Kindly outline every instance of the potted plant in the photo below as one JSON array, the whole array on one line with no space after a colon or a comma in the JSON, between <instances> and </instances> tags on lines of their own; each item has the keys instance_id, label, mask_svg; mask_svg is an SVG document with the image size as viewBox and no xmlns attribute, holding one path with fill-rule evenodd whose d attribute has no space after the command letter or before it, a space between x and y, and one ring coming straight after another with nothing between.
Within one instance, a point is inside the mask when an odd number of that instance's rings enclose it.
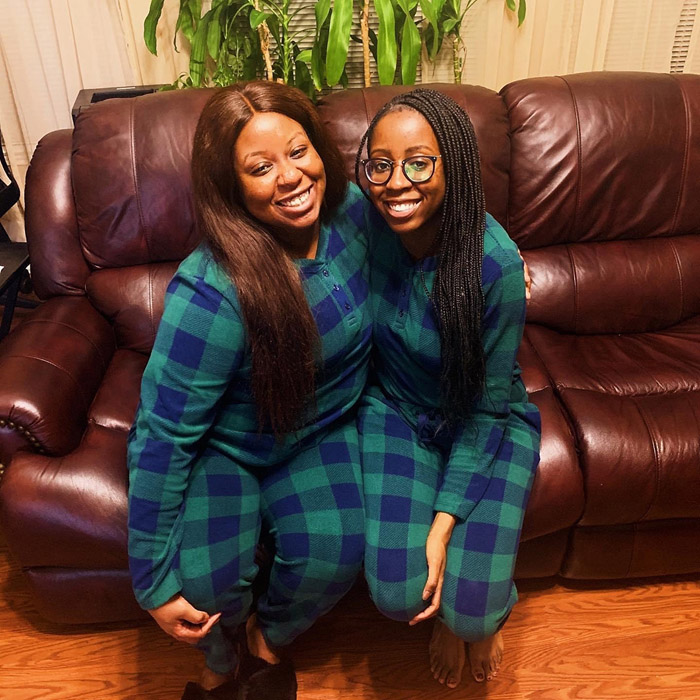
<instances>
[{"instance_id":1,"label":"potted plant","mask_svg":"<svg viewBox=\"0 0 700 700\"><path fill-rule=\"evenodd\" d=\"M212 0L211 7L202 14L202 0L181 0L175 30L180 30L190 44L190 74L179 78L171 87L180 87L229 84L242 80L262 77L295 85L312 97L324 88L347 84L346 64L350 39L363 44L365 86L370 84L370 57L375 58L380 84L414 84L422 47L425 46L428 59L434 61L445 40L452 41L455 82L461 83L465 49L461 36L462 24L466 14L478 0L371 0L362 0L360 11L360 37L352 35L352 23L355 6L353 0L320 0L316 2L295 2L292 7L292 0ZM144 25L144 39L149 50L156 56L156 31L165 0L152 0ZM504 0L507 8L518 14L519 26L526 16L526 0ZM314 30L307 32L296 19L304 12L313 15ZM369 26L372 9L378 21L378 29L375 33ZM305 38L312 48L301 48Z\"/></svg>"}]
</instances>

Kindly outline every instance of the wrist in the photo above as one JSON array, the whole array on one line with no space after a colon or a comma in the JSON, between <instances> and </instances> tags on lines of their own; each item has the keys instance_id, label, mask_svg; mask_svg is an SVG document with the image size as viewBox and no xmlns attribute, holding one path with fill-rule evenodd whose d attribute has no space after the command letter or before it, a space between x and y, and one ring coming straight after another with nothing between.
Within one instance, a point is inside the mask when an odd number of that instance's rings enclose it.
<instances>
[{"instance_id":1,"label":"wrist","mask_svg":"<svg viewBox=\"0 0 700 700\"><path fill-rule=\"evenodd\" d=\"M440 537L445 543L449 542L453 530L456 523L456 517L448 513L442 512L436 512L431 528L430 534Z\"/></svg>"}]
</instances>

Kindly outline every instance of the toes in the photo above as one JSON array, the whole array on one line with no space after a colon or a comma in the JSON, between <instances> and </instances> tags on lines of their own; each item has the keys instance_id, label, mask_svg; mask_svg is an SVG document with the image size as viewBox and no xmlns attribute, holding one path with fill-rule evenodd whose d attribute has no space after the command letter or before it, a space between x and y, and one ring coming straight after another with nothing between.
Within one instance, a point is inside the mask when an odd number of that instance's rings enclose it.
<instances>
[{"instance_id":1,"label":"toes","mask_svg":"<svg viewBox=\"0 0 700 700\"><path fill-rule=\"evenodd\" d=\"M446 683L448 687L452 689L456 688L459 684L459 680L453 676L449 676Z\"/></svg>"},{"instance_id":2,"label":"toes","mask_svg":"<svg viewBox=\"0 0 700 700\"><path fill-rule=\"evenodd\" d=\"M482 663L478 662L472 670L472 674L477 682L484 682L486 675L484 667Z\"/></svg>"}]
</instances>

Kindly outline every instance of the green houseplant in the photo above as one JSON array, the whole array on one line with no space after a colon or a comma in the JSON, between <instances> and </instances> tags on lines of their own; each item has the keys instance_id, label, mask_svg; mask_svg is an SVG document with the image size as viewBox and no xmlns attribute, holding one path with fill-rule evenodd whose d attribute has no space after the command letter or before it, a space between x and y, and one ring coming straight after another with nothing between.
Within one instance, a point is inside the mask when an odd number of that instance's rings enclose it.
<instances>
[{"instance_id":1,"label":"green houseplant","mask_svg":"<svg viewBox=\"0 0 700 700\"><path fill-rule=\"evenodd\" d=\"M181 0L174 35L181 31L190 44L190 75L182 76L170 87L181 87L230 84L242 80L262 77L295 85L312 97L325 88L347 84L346 64L350 39L363 44L365 86L370 84L370 56L375 60L380 84L414 84L423 44L429 60L435 60L445 40L452 41L454 82L461 83L465 49L460 31L466 14L478 0L371 0L363 0L359 9L361 33L359 37L352 35L352 22L355 9L354 0L321 0L314 2L283 0L211 0L211 6L203 12L203 0ZM144 25L144 40L150 51L156 56L156 32L165 0L152 0ZM518 13L519 26L526 15L526 0L504 0L507 8ZM314 29L310 31L299 27L298 17L302 12L313 13ZM371 30L369 20L372 9L378 21L378 32Z\"/></svg>"}]
</instances>

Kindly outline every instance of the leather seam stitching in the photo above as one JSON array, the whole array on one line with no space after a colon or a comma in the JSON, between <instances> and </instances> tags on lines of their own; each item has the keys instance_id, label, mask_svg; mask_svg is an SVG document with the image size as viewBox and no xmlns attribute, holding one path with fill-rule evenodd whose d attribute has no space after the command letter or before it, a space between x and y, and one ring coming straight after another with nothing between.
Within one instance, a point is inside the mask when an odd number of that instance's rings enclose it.
<instances>
[{"instance_id":1,"label":"leather seam stitching","mask_svg":"<svg viewBox=\"0 0 700 700\"><path fill-rule=\"evenodd\" d=\"M149 296L148 300L149 308L149 318L150 318L152 334L155 336L156 332L156 327L153 310L153 270L150 264L148 269L149 285Z\"/></svg>"},{"instance_id":2,"label":"leather seam stitching","mask_svg":"<svg viewBox=\"0 0 700 700\"><path fill-rule=\"evenodd\" d=\"M85 400L80 389L81 384L76 379L69 371L50 361L43 358L35 357L28 355L19 355L11 354L4 356L4 359L9 358L14 358L27 359L47 364L53 367L70 378L79 390L78 393L81 397L82 402L87 415L89 408L89 403L85 401Z\"/></svg>"},{"instance_id":3,"label":"leather seam stitching","mask_svg":"<svg viewBox=\"0 0 700 700\"><path fill-rule=\"evenodd\" d=\"M134 112L135 112L134 100L131 100L129 115L129 129L130 151L134 192L139 220L140 227L143 232L144 240L148 254L149 260L152 257L148 230L145 224L143 214L143 210L138 183L138 174L136 161L135 146Z\"/></svg>"},{"instance_id":4,"label":"leather seam stitching","mask_svg":"<svg viewBox=\"0 0 700 700\"><path fill-rule=\"evenodd\" d=\"M681 179L671 231L671 235L675 234L677 229L683 192L687 180L688 166L690 155L690 112L686 94L681 84L675 76L672 78L679 88L684 105L685 121L685 152Z\"/></svg>"},{"instance_id":5,"label":"leather seam stitching","mask_svg":"<svg viewBox=\"0 0 700 700\"><path fill-rule=\"evenodd\" d=\"M64 327L76 333L87 341L94 349L101 362L103 370L106 371L108 364L97 345L89 336L82 331L66 323L58 321L43 319L30 319L25 320L22 324L24 326L28 326L34 324L51 324ZM5 357L26 357L29 359L40 359L29 355L19 355L13 354L4 356ZM55 364L50 362L46 360L50 364Z\"/></svg>"},{"instance_id":6,"label":"leather seam stitching","mask_svg":"<svg viewBox=\"0 0 700 700\"><path fill-rule=\"evenodd\" d=\"M576 197L574 214L572 218L572 223L570 229L570 237L573 238L576 229L576 225L579 215L580 204L582 184L582 145L580 116L578 105L572 87L565 77L561 76L560 77L566 85L570 94L574 110L576 126L577 152L577 168Z\"/></svg>"},{"instance_id":7,"label":"leather seam stitching","mask_svg":"<svg viewBox=\"0 0 700 700\"><path fill-rule=\"evenodd\" d=\"M652 508L656 503L658 496L660 480L660 461L658 444L653 435L644 411L636 399L638 397L633 397L633 404L643 422L651 443L654 457L655 476L654 483L654 493L645 511L638 520L641 521L646 519Z\"/></svg>"},{"instance_id":8,"label":"leather seam stitching","mask_svg":"<svg viewBox=\"0 0 700 700\"><path fill-rule=\"evenodd\" d=\"M683 313L685 304L683 279L682 268L682 264L679 253L673 240L668 240L668 244L670 245L676 264L678 270L680 291L679 295L680 299L680 309L679 316L676 323L680 323L684 317Z\"/></svg>"},{"instance_id":9,"label":"leather seam stitching","mask_svg":"<svg viewBox=\"0 0 700 700\"><path fill-rule=\"evenodd\" d=\"M570 262L573 287L574 301L574 334L578 333L579 305L578 281L575 262L572 249L570 245L566 245L567 256Z\"/></svg>"}]
</instances>

